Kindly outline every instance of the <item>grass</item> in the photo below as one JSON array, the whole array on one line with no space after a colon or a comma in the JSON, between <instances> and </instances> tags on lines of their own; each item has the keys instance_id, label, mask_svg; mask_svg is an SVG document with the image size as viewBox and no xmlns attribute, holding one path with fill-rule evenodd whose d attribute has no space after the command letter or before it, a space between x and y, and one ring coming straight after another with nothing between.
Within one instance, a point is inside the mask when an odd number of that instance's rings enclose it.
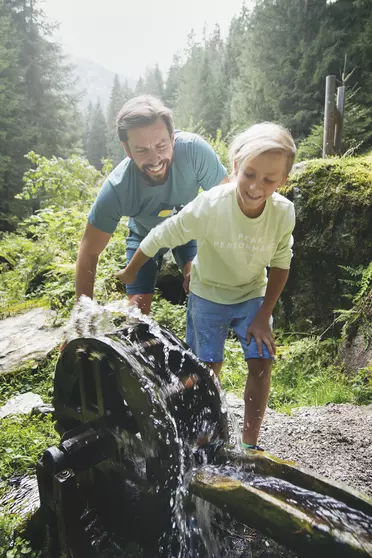
<instances>
[{"instance_id":1,"label":"grass","mask_svg":"<svg viewBox=\"0 0 372 558\"><path fill-rule=\"evenodd\" d=\"M3 457L0 461L0 479L5 480L13 476L17 476L34 473L34 468L37 461L46 449L53 445L59 445L60 437L56 432L54 428L54 422L50 414L45 417L25 415L17 415L3 418L1 422L0 453Z\"/></svg>"},{"instance_id":2,"label":"grass","mask_svg":"<svg viewBox=\"0 0 372 558\"><path fill-rule=\"evenodd\" d=\"M36 462L47 448L53 445L59 445L60 436L56 433L51 415L44 417L25 415L11 416L1 419L0 442L0 496L7 491L7 480L12 477L25 474L34 474ZM40 364L29 363L14 371L0 376L0 405L2 405L13 396L31 391L40 395L44 403L50 403L53 391L53 381L55 364L59 353L56 351ZM26 523L25 519L18 514L8 513L3 505L0 514L0 556L7 558L19 558L24 557L35 558L41 554L32 550L28 541L23 539L22 532Z\"/></svg>"},{"instance_id":3,"label":"grass","mask_svg":"<svg viewBox=\"0 0 372 558\"><path fill-rule=\"evenodd\" d=\"M333 340L320 341L315 338L306 338L299 341L295 341L290 344L277 347L277 359L273 364L272 382L269 400L269 406L277 411L289 413L292 409L304 406L316 406L331 403L344 403L363 404L372 403L372 370L368 368L361 370L357 375L350 377L345 376L342 371L342 366L334 364L337 353L338 343ZM225 348L225 359L221 381L222 387L227 391L231 391L242 397L244 390L247 373L247 368L240 345L236 340L228 339Z\"/></svg>"},{"instance_id":4,"label":"grass","mask_svg":"<svg viewBox=\"0 0 372 558\"><path fill-rule=\"evenodd\" d=\"M26 364L11 372L0 375L0 406L4 404L13 396L31 391L39 395L42 399L44 403L51 403L53 388L54 370L60 352L56 349L50 356L39 363L34 362Z\"/></svg>"}]
</instances>

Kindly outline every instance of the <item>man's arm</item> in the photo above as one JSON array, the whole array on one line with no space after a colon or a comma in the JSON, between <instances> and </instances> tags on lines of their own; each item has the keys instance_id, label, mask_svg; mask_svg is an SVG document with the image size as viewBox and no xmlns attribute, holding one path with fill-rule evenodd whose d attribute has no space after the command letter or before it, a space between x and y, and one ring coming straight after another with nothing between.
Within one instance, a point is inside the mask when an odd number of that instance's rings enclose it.
<instances>
[{"instance_id":1,"label":"man's arm","mask_svg":"<svg viewBox=\"0 0 372 558\"><path fill-rule=\"evenodd\" d=\"M287 281L289 274L289 269L271 268L269 273L266 291L263 303L247 331L247 341L249 342L252 336L255 338L260 356L262 356L262 342L264 342L271 356L275 356L275 343L272 331L269 323L270 317Z\"/></svg>"},{"instance_id":2,"label":"man's arm","mask_svg":"<svg viewBox=\"0 0 372 558\"><path fill-rule=\"evenodd\" d=\"M93 299L94 284L97 264L99 255L103 251L111 237L113 234L106 233L98 229L89 223L88 222L80 245L76 266L76 299L79 300L80 296L83 294Z\"/></svg>"}]
</instances>

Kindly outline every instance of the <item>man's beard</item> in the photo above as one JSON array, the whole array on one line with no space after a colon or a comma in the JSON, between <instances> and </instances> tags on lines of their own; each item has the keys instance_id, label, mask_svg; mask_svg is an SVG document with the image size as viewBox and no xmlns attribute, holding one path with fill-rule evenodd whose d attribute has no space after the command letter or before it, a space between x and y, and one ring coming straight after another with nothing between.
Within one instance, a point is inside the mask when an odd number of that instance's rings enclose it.
<instances>
[{"instance_id":1,"label":"man's beard","mask_svg":"<svg viewBox=\"0 0 372 558\"><path fill-rule=\"evenodd\" d=\"M164 160L160 163L164 165L164 169L162 175L158 177L153 176L148 173L148 169L152 167L152 165L143 165L142 168L137 167L143 177L151 186L155 186L164 184L167 180L169 176L173 160L173 156L171 160Z\"/></svg>"}]
</instances>

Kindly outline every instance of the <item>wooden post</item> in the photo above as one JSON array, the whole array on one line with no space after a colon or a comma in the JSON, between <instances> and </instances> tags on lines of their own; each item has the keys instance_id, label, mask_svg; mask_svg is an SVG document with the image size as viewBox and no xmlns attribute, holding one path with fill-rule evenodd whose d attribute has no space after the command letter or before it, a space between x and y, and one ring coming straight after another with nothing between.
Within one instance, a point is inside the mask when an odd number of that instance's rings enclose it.
<instances>
[{"instance_id":1,"label":"wooden post","mask_svg":"<svg viewBox=\"0 0 372 558\"><path fill-rule=\"evenodd\" d=\"M334 143L336 153L340 154L341 148L341 142L343 122L344 113L345 95L345 86L341 86L337 88L336 114L335 126Z\"/></svg>"},{"instance_id":2,"label":"wooden post","mask_svg":"<svg viewBox=\"0 0 372 558\"><path fill-rule=\"evenodd\" d=\"M324 125L323 148L323 159L334 153L334 135L335 113L335 102L336 80L336 76L331 75L326 78L325 104Z\"/></svg>"}]
</instances>

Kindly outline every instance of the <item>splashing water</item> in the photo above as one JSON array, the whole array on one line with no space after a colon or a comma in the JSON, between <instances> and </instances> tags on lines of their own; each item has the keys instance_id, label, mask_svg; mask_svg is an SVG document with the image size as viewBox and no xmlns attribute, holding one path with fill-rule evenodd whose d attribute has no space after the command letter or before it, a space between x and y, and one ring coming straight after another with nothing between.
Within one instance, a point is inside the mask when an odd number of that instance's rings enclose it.
<instances>
[{"instance_id":1,"label":"splashing water","mask_svg":"<svg viewBox=\"0 0 372 558\"><path fill-rule=\"evenodd\" d=\"M133 495L133 510L129 502L128 517L143 514L143 506L153 506L153 514L148 520L159 521L162 531L151 548L147 550L146 556L165 558L216 558L238 555L229 553L234 547L234 524L225 512L219 511L199 498L190 496L189 487L194 476L201 470L207 474L233 478L299 507L323 520L328 520L340 529L348 522L353 527L365 519L359 513L353 518L345 508L335 506L331 499L319 497L282 480L256 474L254 467L248 472L236 463L217 466L213 461L215 452L223 441L220 425L228 423L232 445L238 450L241 439L236 418L228 413L227 404L218 381L211 370L199 362L191 351L150 317L141 313L138 307L129 305L128 301L116 301L103 306L83 295L75 307L65 330L66 338L72 345L76 355L83 359L84 377L97 382L96 366L100 367L100 382L104 385L106 378L114 375L115 380L105 392L109 393L118 388L117 377L124 384L119 387L121 408L119 419L120 425L112 429L119 450L116 462L106 463L106 471L113 470L117 474L113 487L117 491L118 515L123 515L123 502L129 489ZM219 524L228 521L230 537ZM130 428L123 427L122 416L128 416ZM141 499L141 492L146 492L145 505ZM118 330L117 320L126 326ZM128 369L132 371L126 375L120 371ZM66 366L71 366L72 352ZM145 522L141 519L139 532ZM192 373L196 366L199 373ZM119 354L113 360L112 353ZM120 494L119 483L124 490Z\"/></svg>"}]
</instances>

